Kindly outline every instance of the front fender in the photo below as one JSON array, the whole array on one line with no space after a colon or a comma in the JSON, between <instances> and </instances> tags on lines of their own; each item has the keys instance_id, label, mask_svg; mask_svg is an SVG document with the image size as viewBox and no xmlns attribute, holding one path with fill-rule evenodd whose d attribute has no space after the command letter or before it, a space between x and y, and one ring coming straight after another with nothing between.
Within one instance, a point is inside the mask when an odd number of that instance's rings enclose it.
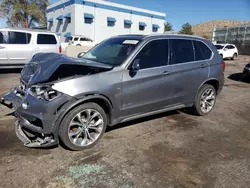
<instances>
[{"instance_id":1,"label":"front fender","mask_svg":"<svg viewBox=\"0 0 250 188\"><path fill-rule=\"evenodd\" d=\"M101 100L100 99L104 101L109 105L111 115L112 117L112 111L113 107L112 104L108 98L102 95L98 94L92 94L94 95L82 96L74 97L74 99L70 101L69 101L62 106L57 114L57 115L53 124L54 125L53 132L56 136L58 136L59 128L61 123L63 119L71 110L87 101L88 101L92 100L97 99Z\"/></svg>"}]
</instances>

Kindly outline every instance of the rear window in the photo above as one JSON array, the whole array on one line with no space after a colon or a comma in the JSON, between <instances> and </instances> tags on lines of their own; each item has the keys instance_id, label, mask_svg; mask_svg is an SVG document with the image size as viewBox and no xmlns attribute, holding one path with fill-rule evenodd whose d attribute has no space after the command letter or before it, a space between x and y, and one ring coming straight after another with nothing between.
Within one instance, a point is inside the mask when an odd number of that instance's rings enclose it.
<instances>
[{"instance_id":1,"label":"rear window","mask_svg":"<svg viewBox=\"0 0 250 188\"><path fill-rule=\"evenodd\" d=\"M37 40L37 44L49 44L47 45L57 44L57 41L55 36L54 35L46 34L38 34Z\"/></svg>"},{"instance_id":2,"label":"rear window","mask_svg":"<svg viewBox=\"0 0 250 188\"><path fill-rule=\"evenodd\" d=\"M8 43L11 44L28 44L30 43L31 35L32 34L20 32L15 32L9 31L8 34Z\"/></svg>"}]
</instances>

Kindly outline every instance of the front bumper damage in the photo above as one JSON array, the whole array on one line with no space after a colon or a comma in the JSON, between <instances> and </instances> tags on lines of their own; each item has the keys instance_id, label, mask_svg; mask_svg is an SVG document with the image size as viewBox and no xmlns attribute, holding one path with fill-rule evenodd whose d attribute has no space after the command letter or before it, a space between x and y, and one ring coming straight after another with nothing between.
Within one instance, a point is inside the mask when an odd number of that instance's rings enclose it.
<instances>
[{"instance_id":1,"label":"front bumper damage","mask_svg":"<svg viewBox=\"0 0 250 188\"><path fill-rule=\"evenodd\" d=\"M26 147L40 148L43 147L50 147L58 145L58 131L56 126L56 122L60 114L60 110L63 110L63 105L72 98L64 94L52 101L45 101L36 98L30 95L20 86L15 88L5 95L0 101L0 103L9 108L14 109L13 115L17 118L15 125L15 131L18 138L23 142ZM28 108L24 109L22 105L24 102L28 104Z\"/></svg>"}]
</instances>

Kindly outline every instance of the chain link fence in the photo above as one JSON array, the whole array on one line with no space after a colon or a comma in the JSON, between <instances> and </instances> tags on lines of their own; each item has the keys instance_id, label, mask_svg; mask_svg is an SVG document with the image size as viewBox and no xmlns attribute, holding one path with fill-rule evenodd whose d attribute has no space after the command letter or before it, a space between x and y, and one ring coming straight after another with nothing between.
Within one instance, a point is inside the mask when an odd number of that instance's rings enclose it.
<instances>
[{"instance_id":1,"label":"chain link fence","mask_svg":"<svg viewBox=\"0 0 250 188\"><path fill-rule=\"evenodd\" d=\"M213 31L212 40L213 42L218 43L228 43L236 45L239 51L239 54L244 55L250 55L250 25L242 25L244 26L232 27L222 28L216 29Z\"/></svg>"}]
</instances>

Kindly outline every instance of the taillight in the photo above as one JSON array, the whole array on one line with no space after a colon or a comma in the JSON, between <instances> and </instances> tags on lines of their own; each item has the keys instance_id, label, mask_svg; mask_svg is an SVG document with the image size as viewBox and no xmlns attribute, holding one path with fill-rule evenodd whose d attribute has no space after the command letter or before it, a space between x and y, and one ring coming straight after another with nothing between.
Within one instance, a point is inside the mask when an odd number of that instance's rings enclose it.
<instances>
[{"instance_id":1,"label":"taillight","mask_svg":"<svg viewBox=\"0 0 250 188\"><path fill-rule=\"evenodd\" d=\"M222 61L221 64L223 71L225 71L226 65L224 61Z\"/></svg>"},{"instance_id":2,"label":"taillight","mask_svg":"<svg viewBox=\"0 0 250 188\"><path fill-rule=\"evenodd\" d=\"M62 47L60 45L59 49L59 53L62 53Z\"/></svg>"}]
</instances>

